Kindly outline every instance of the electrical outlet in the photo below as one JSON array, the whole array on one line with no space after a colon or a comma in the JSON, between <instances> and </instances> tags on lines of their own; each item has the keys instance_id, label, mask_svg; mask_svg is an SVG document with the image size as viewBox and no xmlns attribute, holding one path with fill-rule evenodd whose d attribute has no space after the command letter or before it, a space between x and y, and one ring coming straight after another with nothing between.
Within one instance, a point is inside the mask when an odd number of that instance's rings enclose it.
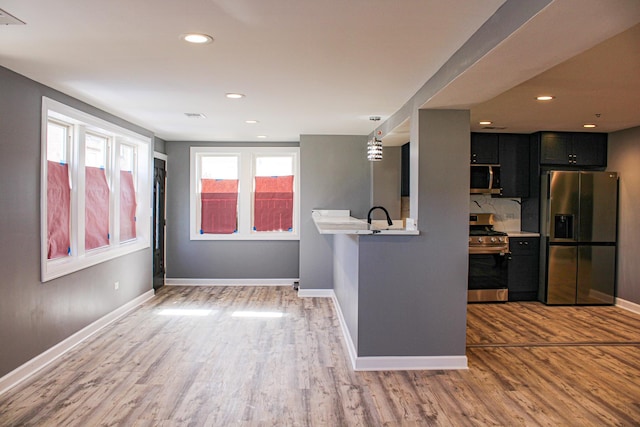
<instances>
[{"instance_id":1,"label":"electrical outlet","mask_svg":"<svg viewBox=\"0 0 640 427\"><path fill-rule=\"evenodd\" d=\"M114 289L117 290L119 289L119 281L115 281L117 282L114 282Z\"/></svg>"}]
</instances>

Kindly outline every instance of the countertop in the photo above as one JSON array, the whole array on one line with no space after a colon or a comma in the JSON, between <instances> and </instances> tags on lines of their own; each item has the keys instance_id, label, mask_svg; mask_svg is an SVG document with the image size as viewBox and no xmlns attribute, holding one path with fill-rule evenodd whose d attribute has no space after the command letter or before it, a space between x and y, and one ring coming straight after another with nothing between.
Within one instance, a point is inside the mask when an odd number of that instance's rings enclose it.
<instances>
[{"instance_id":1,"label":"countertop","mask_svg":"<svg viewBox=\"0 0 640 427\"><path fill-rule=\"evenodd\" d=\"M340 234L377 235L419 235L419 230L407 230L403 228L401 220L394 220L393 226L388 226L387 221L374 220L370 226L365 219L351 218L349 210L312 210L312 217L317 229L320 234Z\"/></svg>"},{"instance_id":2,"label":"countertop","mask_svg":"<svg viewBox=\"0 0 640 427\"><path fill-rule=\"evenodd\" d=\"M524 231L506 231L507 235L510 237L540 237L540 233Z\"/></svg>"}]
</instances>

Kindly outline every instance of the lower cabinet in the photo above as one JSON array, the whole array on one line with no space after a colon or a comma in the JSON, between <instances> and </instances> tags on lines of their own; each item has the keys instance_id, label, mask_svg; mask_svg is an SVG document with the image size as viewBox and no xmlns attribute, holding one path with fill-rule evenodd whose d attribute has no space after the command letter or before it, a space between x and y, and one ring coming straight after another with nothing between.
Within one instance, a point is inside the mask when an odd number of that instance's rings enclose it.
<instances>
[{"instance_id":1,"label":"lower cabinet","mask_svg":"<svg viewBox=\"0 0 640 427\"><path fill-rule=\"evenodd\" d=\"M509 301L534 301L538 300L539 272L539 237L510 237L509 241L511 256L508 271L508 285Z\"/></svg>"}]
</instances>

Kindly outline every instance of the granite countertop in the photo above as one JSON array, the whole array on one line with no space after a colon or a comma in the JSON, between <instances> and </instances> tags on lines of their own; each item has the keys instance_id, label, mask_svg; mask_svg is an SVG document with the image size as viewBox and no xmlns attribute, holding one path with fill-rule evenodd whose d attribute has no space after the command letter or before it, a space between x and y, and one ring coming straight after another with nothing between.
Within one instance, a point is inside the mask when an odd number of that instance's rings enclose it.
<instances>
[{"instance_id":1,"label":"granite countertop","mask_svg":"<svg viewBox=\"0 0 640 427\"><path fill-rule=\"evenodd\" d=\"M506 231L509 237L540 237L540 233L535 232L521 231Z\"/></svg>"},{"instance_id":2,"label":"granite countertop","mask_svg":"<svg viewBox=\"0 0 640 427\"><path fill-rule=\"evenodd\" d=\"M419 235L419 230L407 230L403 228L402 221L396 219L390 228L385 221L373 221L370 226L366 220L350 217L350 210L312 210L312 217L317 229L320 234L342 234L381 235Z\"/></svg>"}]
</instances>

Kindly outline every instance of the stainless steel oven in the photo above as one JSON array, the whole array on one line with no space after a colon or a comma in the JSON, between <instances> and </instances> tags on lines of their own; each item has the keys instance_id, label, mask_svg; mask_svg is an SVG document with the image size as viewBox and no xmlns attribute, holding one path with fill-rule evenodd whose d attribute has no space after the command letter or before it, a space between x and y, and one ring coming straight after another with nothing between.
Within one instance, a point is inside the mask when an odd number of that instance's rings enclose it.
<instances>
[{"instance_id":1,"label":"stainless steel oven","mask_svg":"<svg viewBox=\"0 0 640 427\"><path fill-rule=\"evenodd\" d=\"M502 302L508 300L508 266L510 257L508 237L505 233L493 230L493 214L470 214L469 256L468 291L468 302Z\"/></svg>"}]
</instances>

